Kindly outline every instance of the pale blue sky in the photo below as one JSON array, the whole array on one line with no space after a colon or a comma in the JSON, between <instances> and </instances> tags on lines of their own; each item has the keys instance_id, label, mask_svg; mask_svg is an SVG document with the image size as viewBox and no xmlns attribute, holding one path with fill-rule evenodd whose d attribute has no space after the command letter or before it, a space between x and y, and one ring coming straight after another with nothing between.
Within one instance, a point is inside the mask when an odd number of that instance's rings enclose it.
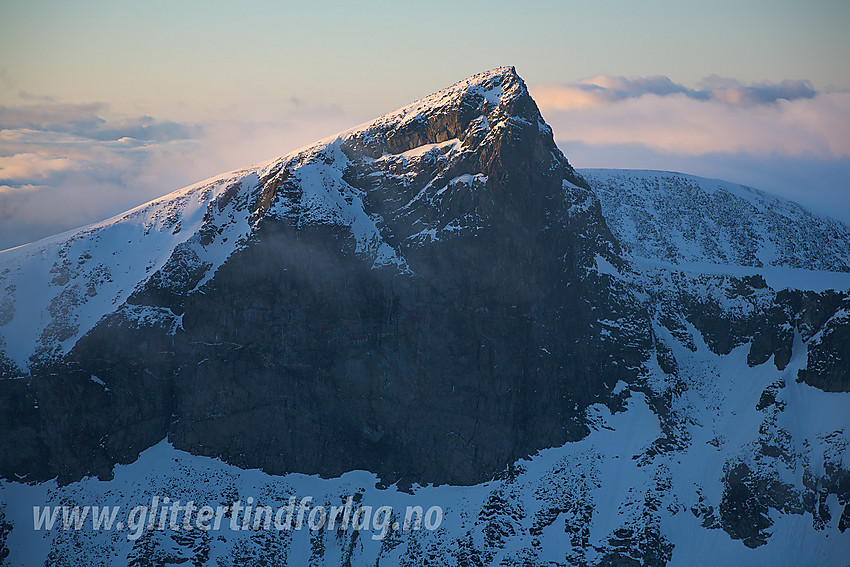
<instances>
[{"instance_id":1,"label":"pale blue sky","mask_svg":"<svg viewBox=\"0 0 850 567\"><path fill-rule=\"evenodd\" d=\"M690 86L712 73L746 82L806 78L818 89L850 87L847 56L850 51L850 3L846 0L761 0L535 1L521 2L488 1L368 2L182 1L1 0L0 67L17 90L70 102L104 101L119 110L189 118L226 108L246 116L292 97L323 105L338 105L347 112L371 115L393 108L475 72L506 64L515 65L529 84L573 81L595 75L665 75Z\"/></svg>"}]
</instances>

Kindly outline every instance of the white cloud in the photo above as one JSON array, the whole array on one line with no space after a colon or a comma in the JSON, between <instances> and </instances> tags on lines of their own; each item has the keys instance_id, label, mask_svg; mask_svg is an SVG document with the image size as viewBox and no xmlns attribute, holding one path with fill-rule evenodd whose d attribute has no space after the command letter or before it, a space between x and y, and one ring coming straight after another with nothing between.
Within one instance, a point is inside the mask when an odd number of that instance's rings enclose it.
<instances>
[{"instance_id":1,"label":"white cloud","mask_svg":"<svg viewBox=\"0 0 850 567\"><path fill-rule=\"evenodd\" d=\"M76 164L73 160L60 156L46 156L35 153L20 153L12 155L0 157L0 182L16 179L43 180L58 172L74 168Z\"/></svg>"},{"instance_id":2,"label":"white cloud","mask_svg":"<svg viewBox=\"0 0 850 567\"><path fill-rule=\"evenodd\" d=\"M737 81L713 76L701 81L699 89L687 89L663 77L629 78L597 77L578 84L536 87L531 89L560 146L575 167L645 168L680 171L747 184L791 199L850 224L850 92L814 92L806 81L786 81L743 86Z\"/></svg>"},{"instance_id":3,"label":"white cloud","mask_svg":"<svg viewBox=\"0 0 850 567\"><path fill-rule=\"evenodd\" d=\"M638 143L651 148L680 154L695 155L711 152L734 152L745 151L762 155L776 153L795 156L812 155L823 157L837 157L850 155L850 92L834 92L790 100L781 99L769 104L746 105L730 104L717 99L699 100L681 93L668 95L646 94L601 104L567 107L550 92L539 98L538 103L547 121L552 125L557 139L595 145Z\"/></svg>"},{"instance_id":4,"label":"white cloud","mask_svg":"<svg viewBox=\"0 0 850 567\"><path fill-rule=\"evenodd\" d=\"M270 159L360 122L334 108L318 108L294 101L278 117L256 122L220 120L200 124L180 123L145 116L131 117L110 115L108 107L98 103L79 105L41 103L12 107L0 107L0 250L103 219L210 176Z\"/></svg>"}]
</instances>

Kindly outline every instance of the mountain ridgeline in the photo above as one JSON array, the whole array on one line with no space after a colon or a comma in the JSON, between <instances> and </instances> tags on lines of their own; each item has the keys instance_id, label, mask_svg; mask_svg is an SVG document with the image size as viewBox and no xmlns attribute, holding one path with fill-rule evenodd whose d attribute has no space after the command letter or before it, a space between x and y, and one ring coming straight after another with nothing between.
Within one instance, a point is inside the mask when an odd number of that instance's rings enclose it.
<instances>
[{"instance_id":1,"label":"mountain ridgeline","mask_svg":"<svg viewBox=\"0 0 850 567\"><path fill-rule=\"evenodd\" d=\"M61 327L62 313L55 315L41 335L24 380L3 381L7 440L26 438L3 452L3 474L72 480L86 474L108 475L113 463L133 460L139 451L167 436L180 448L277 473L296 471L334 475L357 468L375 471L388 481L472 484L493 477L518 457L586 435L582 412L589 403L607 399L618 380L633 381L652 344L647 312L623 289L606 282L593 268L597 256L617 266L623 263L594 194L558 150L523 82L511 68L475 77L374 122L218 184L194 233L174 246L164 263L135 284L133 291L63 353L49 339L74 333ZM62 269L96 272L104 261L83 246L72 251L58 242L55 284L68 300L74 281ZM181 234L180 195L155 204L148 230ZM227 256L212 274L207 254L229 238ZM615 334L600 334L600 318L630 322ZM71 240L107 240L112 224ZM240 224L248 228L237 237L228 226Z\"/></svg>"},{"instance_id":2,"label":"mountain ridgeline","mask_svg":"<svg viewBox=\"0 0 850 567\"><path fill-rule=\"evenodd\" d=\"M694 508L707 528L720 528L752 548L767 542L770 510L795 511L828 523L821 503L837 496L843 528L850 524L850 473L841 460L795 469L793 482L776 472L779 463L802 458L795 444L770 441L807 435L782 428L783 389L794 383L838 394L850 391L850 285L850 232L846 227L748 189L670 173L575 171L561 152L522 80L512 68L500 68L467 79L416 103L271 162L208 180L82 230L0 253L0 475L12 481L76 481L89 474L108 480L116 463L132 463L142 451L166 438L178 449L278 475L297 472L333 477L358 468L374 472L387 485L443 484L468 485L511 476L517 459L583 439L599 428L591 407L619 414L641 395L659 424L660 434L635 462L644 463L691 447L695 393L713 387L703 366L745 352L739 370L795 374L771 383L750 411L766 415L755 462L722 452L724 491L715 507ZM656 528L642 553L663 565L672 548ZM840 283L828 289L793 277L819 269ZM723 401L698 398L721 415ZM611 557L636 557L611 545ZM709 445L720 448L726 441L719 434Z\"/></svg>"}]
</instances>

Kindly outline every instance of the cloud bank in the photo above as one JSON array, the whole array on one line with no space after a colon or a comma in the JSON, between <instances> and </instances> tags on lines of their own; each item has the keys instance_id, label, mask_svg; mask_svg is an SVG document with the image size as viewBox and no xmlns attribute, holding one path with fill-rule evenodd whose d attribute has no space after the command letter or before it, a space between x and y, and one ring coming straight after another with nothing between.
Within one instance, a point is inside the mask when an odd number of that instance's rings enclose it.
<instances>
[{"instance_id":1,"label":"cloud bank","mask_svg":"<svg viewBox=\"0 0 850 567\"><path fill-rule=\"evenodd\" d=\"M742 106L775 103L782 100L790 101L815 97L816 93L808 80L784 80L779 83L764 82L745 85L734 79L712 75L702 80L696 89L689 88L664 76L629 77L600 75L574 83L537 86L534 93L539 105L552 109L571 110L591 107L648 95L664 96L681 95L691 99L703 101L718 101L735 106Z\"/></svg>"},{"instance_id":2,"label":"cloud bank","mask_svg":"<svg viewBox=\"0 0 850 567\"><path fill-rule=\"evenodd\" d=\"M850 91L817 92L808 81L789 80L745 85L736 80L714 76L704 78L696 88L689 88L662 76L636 77L599 76L576 83L538 86L530 89L548 123L553 127L556 140L575 167L645 168L680 171L747 184L776 193L850 224Z\"/></svg>"},{"instance_id":3,"label":"cloud bank","mask_svg":"<svg viewBox=\"0 0 850 567\"><path fill-rule=\"evenodd\" d=\"M114 116L106 104L64 104L32 96L38 102L16 106L0 106L0 250L19 245L107 218L182 187L217 174L272 158L345 128L358 121L333 108L315 108L293 100L281 115L260 121L213 120L202 123L183 123L146 116Z\"/></svg>"}]
</instances>

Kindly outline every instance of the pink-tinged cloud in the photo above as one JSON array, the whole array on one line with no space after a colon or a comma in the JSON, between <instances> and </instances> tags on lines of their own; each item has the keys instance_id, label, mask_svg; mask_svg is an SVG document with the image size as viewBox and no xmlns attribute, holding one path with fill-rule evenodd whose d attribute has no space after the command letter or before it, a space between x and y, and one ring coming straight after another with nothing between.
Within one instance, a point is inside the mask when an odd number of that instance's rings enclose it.
<instances>
[{"instance_id":1,"label":"pink-tinged cloud","mask_svg":"<svg viewBox=\"0 0 850 567\"><path fill-rule=\"evenodd\" d=\"M289 110L266 120L254 122L221 120L199 124L183 124L147 117L111 117L105 105L30 104L18 107L0 107L0 250L104 219L182 187L211 176L273 158L363 121L364 117L351 117L333 108L316 108L293 100Z\"/></svg>"},{"instance_id":2,"label":"pink-tinged cloud","mask_svg":"<svg viewBox=\"0 0 850 567\"><path fill-rule=\"evenodd\" d=\"M532 93L540 106L549 109L567 111L599 106L629 99L652 95L660 96L683 95L694 100L717 101L736 106L768 104L784 100L789 101L814 97L816 92L808 80L784 80L778 83L764 82L745 85L736 80L713 75L702 80L695 90L673 81L665 76L657 75L642 77L628 77L600 75L574 83L537 85Z\"/></svg>"},{"instance_id":3,"label":"pink-tinged cloud","mask_svg":"<svg viewBox=\"0 0 850 567\"><path fill-rule=\"evenodd\" d=\"M531 89L561 148L574 166L673 170L747 184L794 200L813 210L850 224L850 92L815 92L807 81L787 81L749 85L715 76L704 79L697 89L688 89L660 76L639 78L597 77L571 85L544 85Z\"/></svg>"},{"instance_id":4,"label":"pink-tinged cloud","mask_svg":"<svg viewBox=\"0 0 850 567\"><path fill-rule=\"evenodd\" d=\"M58 172L65 171L76 167L75 161L66 157L58 156L46 156L35 153L21 153L8 156L0 156L0 182L19 179L38 180L43 180Z\"/></svg>"},{"instance_id":5,"label":"pink-tinged cloud","mask_svg":"<svg viewBox=\"0 0 850 567\"><path fill-rule=\"evenodd\" d=\"M812 95L796 81L765 86L758 92L718 86L710 97L700 97L684 92L658 93L666 87L662 78L649 78L648 86L635 80L626 85L611 81L594 80L595 90L566 86L545 86L532 89L546 120L552 125L556 139L594 145L636 144L676 154L697 155L713 152L748 152L754 155L780 154L794 156L840 157L850 155L850 92L816 93ZM633 87L625 96L623 88Z\"/></svg>"}]
</instances>

